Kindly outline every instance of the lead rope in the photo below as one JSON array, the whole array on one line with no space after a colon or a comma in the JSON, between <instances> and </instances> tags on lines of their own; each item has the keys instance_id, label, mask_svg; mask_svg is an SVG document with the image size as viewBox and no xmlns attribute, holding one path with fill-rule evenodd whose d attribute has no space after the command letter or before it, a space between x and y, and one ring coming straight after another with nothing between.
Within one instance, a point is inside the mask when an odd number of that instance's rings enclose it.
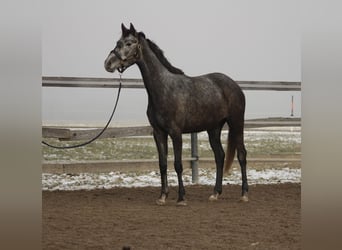
<instances>
[{"instance_id":1,"label":"lead rope","mask_svg":"<svg viewBox=\"0 0 342 250\"><path fill-rule=\"evenodd\" d=\"M58 146L52 145L44 141L42 141L42 144L57 149L68 149L80 147L84 146L91 143L100 137L108 127L113 117L117 107L121 90L122 86L122 81L121 83L122 78L121 77L121 73L118 75L120 76L119 81L119 88L117 94L116 101L111 115L108 122L107 123L100 133L90 140L82 143L80 144L68 146Z\"/></svg>"}]
</instances>

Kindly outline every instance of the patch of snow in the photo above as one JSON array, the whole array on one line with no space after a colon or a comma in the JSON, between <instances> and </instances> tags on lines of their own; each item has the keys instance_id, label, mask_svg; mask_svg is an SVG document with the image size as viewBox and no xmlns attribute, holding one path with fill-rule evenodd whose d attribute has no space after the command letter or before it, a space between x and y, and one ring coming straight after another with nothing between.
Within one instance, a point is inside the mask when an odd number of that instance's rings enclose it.
<instances>
[{"instance_id":1,"label":"patch of snow","mask_svg":"<svg viewBox=\"0 0 342 250\"><path fill-rule=\"evenodd\" d=\"M65 174L42 174L42 189L51 191L60 190L80 190L103 189L108 189L116 187L131 187L160 186L160 175L155 171L151 171L142 174L113 172L96 174L92 173L83 173L75 175ZM247 172L249 184L264 184L291 183L301 183L301 169L296 169L284 168L282 169L275 169L257 170L251 169ZM199 185L215 185L215 171L204 169L199 169ZM234 168L232 172L229 176L223 178L223 185L232 184L241 184L241 172ZM170 186L177 186L178 184L176 173L170 171L168 175L168 181ZM191 173L187 174L185 173L183 176L184 185L192 185Z\"/></svg>"}]
</instances>

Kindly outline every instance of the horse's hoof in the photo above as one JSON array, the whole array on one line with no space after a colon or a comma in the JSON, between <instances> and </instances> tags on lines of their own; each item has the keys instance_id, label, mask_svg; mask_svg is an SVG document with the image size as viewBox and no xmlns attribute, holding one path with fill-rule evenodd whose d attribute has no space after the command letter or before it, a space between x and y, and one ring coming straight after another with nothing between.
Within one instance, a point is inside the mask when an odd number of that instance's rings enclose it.
<instances>
[{"instance_id":1,"label":"horse's hoof","mask_svg":"<svg viewBox=\"0 0 342 250\"><path fill-rule=\"evenodd\" d=\"M161 195L161 196L157 201L156 199L156 204L162 206L166 204L166 195L165 194Z\"/></svg>"},{"instance_id":2,"label":"horse's hoof","mask_svg":"<svg viewBox=\"0 0 342 250\"><path fill-rule=\"evenodd\" d=\"M219 194L213 194L209 197L209 201L217 201L219 196Z\"/></svg>"},{"instance_id":3,"label":"horse's hoof","mask_svg":"<svg viewBox=\"0 0 342 250\"><path fill-rule=\"evenodd\" d=\"M162 206L166 204L166 203L165 199L158 199L157 201L156 199L156 204L160 206Z\"/></svg>"},{"instance_id":4,"label":"horse's hoof","mask_svg":"<svg viewBox=\"0 0 342 250\"><path fill-rule=\"evenodd\" d=\"M243 195L242 197L241 195L240 202L248 202L249 200L247 195Z\"/></svg>"},{"instance_id":5,"label":"horse's hoof","mask_svg":"<svg viewBox=\"0 0 342 250\"><path fill-rule=\"evenodd\" d=\"M187 206L187 202L183 200L184 201L181 201L177 202L177 206Z\"/></svg>"}]
</instances>

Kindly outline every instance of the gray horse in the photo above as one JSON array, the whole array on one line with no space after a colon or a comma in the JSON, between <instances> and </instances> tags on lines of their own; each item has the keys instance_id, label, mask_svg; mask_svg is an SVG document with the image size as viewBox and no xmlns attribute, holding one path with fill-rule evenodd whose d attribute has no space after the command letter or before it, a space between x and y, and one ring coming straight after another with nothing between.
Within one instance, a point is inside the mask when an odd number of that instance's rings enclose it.
<instances>
[{"instance_id":1,"label":"gray horse","mask_svg":"<svg viewBox=\"0 0 342 250\"><path fill-rule=\"evenodd\" d=\"M224 166L226 171L231 167L236 151L242 174L242 201L248 201L248 185L246 171L246 158L247 152L244 145L244 125L245 97L239 85L226 75L219 73L214 73L193 77L186 76L183 71L171 65L164 55L161 49L141 32L137 32L131 23L129 29L122 24L122 35L105 61L104 67L109 73L117 70L122 73L127 68L136 63L141 72L148 95L148 104L147 115L150 123L153 128L153 134L159 154L159 164L161 176L161 195L157 201L157 205L164 205L169 192L167 177L167 155L168 149L167 138L171 137L174 150L174 165L178 178L179 189L177 205L187 205L184 198L185 192L182 177L182 134L194 132L207 131L209 136L209 140L215 156L216 168L216 182L213 193L208 199L212 201L217 200L222 191L222 180ZM229 127L229 131L226 161L224 165L225 154L220 139L222 127L226 122Z\"/></svg>"}]
</instances>

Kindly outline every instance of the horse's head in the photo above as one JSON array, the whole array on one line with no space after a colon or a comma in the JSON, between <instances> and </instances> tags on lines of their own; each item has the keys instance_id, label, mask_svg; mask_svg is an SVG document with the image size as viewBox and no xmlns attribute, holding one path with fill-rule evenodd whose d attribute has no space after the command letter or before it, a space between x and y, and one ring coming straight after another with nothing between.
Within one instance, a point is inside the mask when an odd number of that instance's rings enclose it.
<instances>
[{"instance_id":1,"label":"horse's head","mask_svg":"<svg viewBox=\"0 0 342 250\"><path fill-rule=\"evenodd\" d=\"M127 68L137 62L140 56L141 52L141 46L139 42L140 34L135 29L131 22L129 30L122 24L121 26L122 30L122 34L121 38L117 41L116 46L110 53L106 59L104 65L105 69L109 72L113 73L117 69L121 73Z\"/></svg>"}]
</instances>

